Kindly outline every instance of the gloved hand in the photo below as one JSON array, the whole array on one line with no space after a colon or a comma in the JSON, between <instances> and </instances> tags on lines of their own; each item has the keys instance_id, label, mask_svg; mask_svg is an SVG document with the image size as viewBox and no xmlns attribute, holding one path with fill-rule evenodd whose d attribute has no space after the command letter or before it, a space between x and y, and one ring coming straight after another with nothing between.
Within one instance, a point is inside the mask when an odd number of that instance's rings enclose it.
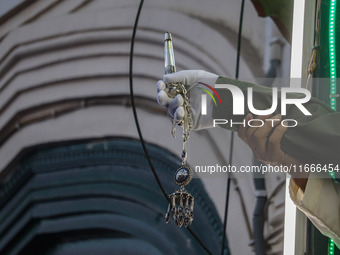
<instances>
[{"instance_id":1,"label":"gloved hand","mask_svg":"<svg viewBox=\"0 0 340 255\"><path fill-rule=\"evenodd\" d=\"M167 74L163 76L163 80L158 81L157 86L157 90L158 94L157 99L159 104L168 108L168 112L175 120L177 122L181 121L185 116L185 112L183 106L184 99L183 99L182 95L178 94L173 98L169 97L167 93L163 90L166 88L166 84L179 82L183 84L187 91L187 95L191 109L192 127L194 130L212 127L213 121L212 111L213 107L213 100L209 97L207 97L207 115L201 115L201 97L202 91L196 87L202 83L206 84L212 87L215 87L215 83L218 77L218 75L201 70L186 70L171 74Z\"/></svg>"}]
</instances>

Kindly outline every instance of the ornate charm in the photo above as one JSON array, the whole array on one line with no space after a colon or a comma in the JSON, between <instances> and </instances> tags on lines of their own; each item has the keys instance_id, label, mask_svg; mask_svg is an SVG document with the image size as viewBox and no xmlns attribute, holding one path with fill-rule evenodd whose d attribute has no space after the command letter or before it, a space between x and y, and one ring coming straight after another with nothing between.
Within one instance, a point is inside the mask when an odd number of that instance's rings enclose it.
<instances>
[{"instance_id":1,"label":"ornate charm","mask_svg":"<svg viewBox=\"0 0 340 255\"><path fill-rule=\"evenodd\" d=\"M191 109L186 89L183 83L170 83L166 85L165 91L170 98L174 98L178 94L182 95L184 101L183 106L185 113L183 120L177 122L172 118L172 135L175 137L176 124L183 128L183 148L181 156L182 158L182 165L176 172L174 177L176 184L181 188L170 195L169 196L170 203L165 218L167 224L170 219L170 213L175 221L176 225L180 227L183 225L187 227L191 224L193 220L194 200L193 196L184 189L184 186L190 182L192 178L192 171L186 164L187 154L185 149L185 145L189 137L192 126ZM165 35L164 45L165 61L165 74L173 73L176 72L175 59L173 49L171 34L167 32Z\"/></svg>"},{"instance_id":2,"label":"ornate charm","mask_svg":"<svg viewBox=\"0 0 340 255\"><path fill-rule=\"evenodd\" d=\"M187 166L182 165L184 166L181 167L176 171L174 176L176 184L179 186L184 186L191 182L192 176L192 170Z\"/></svg>"},{"instance_id":3,"label":"ornate charm","mask_svg":"<svg viewBox=\"0 0 340 255\"><path fill-rule=\"evenodd\" d=\"M177 226L180 227L183 225L187 227L192 224L194 213L193 215L194 203L194 199L192 195L185 190L184 186L190 182L192 178L192 171L187 165L182 165L176 172L174 177L176 184L180 186L180 190L177 190L169 196L170 200L170 203L168 207L168 210L165 217L166 223L168 223L172 214L172 216Z\"/></svg>"}]
</instances>

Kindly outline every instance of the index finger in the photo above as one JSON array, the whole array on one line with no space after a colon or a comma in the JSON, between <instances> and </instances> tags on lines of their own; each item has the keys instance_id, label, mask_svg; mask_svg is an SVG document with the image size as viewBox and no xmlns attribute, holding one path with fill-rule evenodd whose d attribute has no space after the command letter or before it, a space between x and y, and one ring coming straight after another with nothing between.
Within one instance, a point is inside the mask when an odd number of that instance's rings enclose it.
<instances>
[{"instance_id":1,"label":"index finger","mask_svg":"<svg viewBox=\"0 0 340 255\"><path fill-rule=\"evenodd\" d=\"M161 92L160 91L165 89L166 87L166 85L163 80L159 80L157 83L157 93Z\"/></svg>"}]
</instances>

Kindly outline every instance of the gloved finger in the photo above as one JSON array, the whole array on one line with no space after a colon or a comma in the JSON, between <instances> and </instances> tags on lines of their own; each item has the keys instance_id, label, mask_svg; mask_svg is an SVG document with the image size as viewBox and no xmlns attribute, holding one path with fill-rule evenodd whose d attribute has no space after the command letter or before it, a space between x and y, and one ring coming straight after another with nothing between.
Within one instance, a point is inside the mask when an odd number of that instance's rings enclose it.
<instances>
[{"instance_id":1,"label":"gloved finger","mask_svg":"<svg viewBox=\"0 0 340 255\"><path fill-rule=\"evenodd\" d=\"M164 81L160 80L157 82L157 93L158 93L166 88L166 83L165 85Z\"/></svg>"},{"instance_id":2,"label":"gloved finger","mask_svg":"<svg viewBox=\"0 0 340 255\"><path fill-rule=\"evenodd\" d=\"M179 121L183 120L184 116L185 116L185 112L183 107L178 107L175 112L173 117L175 117L173 118L177 121Z\"/></svg>"},{"instance_id":3,"label":"gloved finger","mask_svg":"<svg viewBox=\"0 0 340 255\"><path fill-rule=\"evenodd\" d=\"M175 111L176 111L178 107L182 106L184 102L183 98L179 93L169 104L168 110L170 115L173 117L174 117Z\"/></svg>"},{"instance_id":4,"label":"gloved finger","mask_svg":"<svg viewBox=\"0 0 340 255\"><path fill-rule=\"evenodd\" d=\"M168 97L167 93L163 90L162 90L158 93L157 98L157 100L160 105L164 106L168 106L172 100L172 98Z\"/></svg>"}]
</instances>

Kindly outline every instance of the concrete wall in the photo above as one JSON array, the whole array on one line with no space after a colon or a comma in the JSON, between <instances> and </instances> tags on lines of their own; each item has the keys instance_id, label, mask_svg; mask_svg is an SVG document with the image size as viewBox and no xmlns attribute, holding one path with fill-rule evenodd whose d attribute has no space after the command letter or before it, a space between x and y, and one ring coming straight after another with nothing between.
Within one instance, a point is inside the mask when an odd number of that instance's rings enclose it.
<instances>
[{"instance_id":1,"label":"concrete wall","mask_svg":"<svg viewBox=\"0 0 340 255\"><path fill-rule=\"evenodd\" d=\"M0 4L1 8L0 16L0 171L5 171L10 162L25 148L38 144L73 139L113 136L124 136L138 138L129 102L128 63L132 27L138 7L138 1L124 0L63 0L17 1L19 5L15 8L15 2L2 0ZM166 31L173 32L177 69L201 69L234 78L236 53L236 42L240 8L240 1L204 1L200 0L182 1L167 1L151 0L146 2L142 11L136 39L134 62L134 82L139 118L145 141L162 146L179 156L181 148L181 138L174 140L170 134L171 124L165 110L157 106L155 89L157 80L162 78L163 71L163 38ZM268 49L271 21L258 17L250 1L246 0L240 77L251 82L263 76L269 63ZM240 196L232 188L239 187L246 205L246 215L250 220L255 202L252 178L248 177L236 179L231 190L228 235L232 254L251 254L250 240L241 210ZM192 166L228 163L230 132L220 129L212 129L205 132L193 133L188 144L189 162ZM275 220L268 223L266 235L273 254L280 254L282 233L274 235L282 217L283 196L268 203L268 217ZM224 212L226 175L201 177L221 216ZM252 151L236 138L233 163L237 165L250 165L252 161ZM271 175L268 179L268 196L277 191L277 187L284 181L284 177ZM285 41L283 62L289 60L289 46ZM284 63L283 74L288 75Z\"/></svg>"}]
</instances>

